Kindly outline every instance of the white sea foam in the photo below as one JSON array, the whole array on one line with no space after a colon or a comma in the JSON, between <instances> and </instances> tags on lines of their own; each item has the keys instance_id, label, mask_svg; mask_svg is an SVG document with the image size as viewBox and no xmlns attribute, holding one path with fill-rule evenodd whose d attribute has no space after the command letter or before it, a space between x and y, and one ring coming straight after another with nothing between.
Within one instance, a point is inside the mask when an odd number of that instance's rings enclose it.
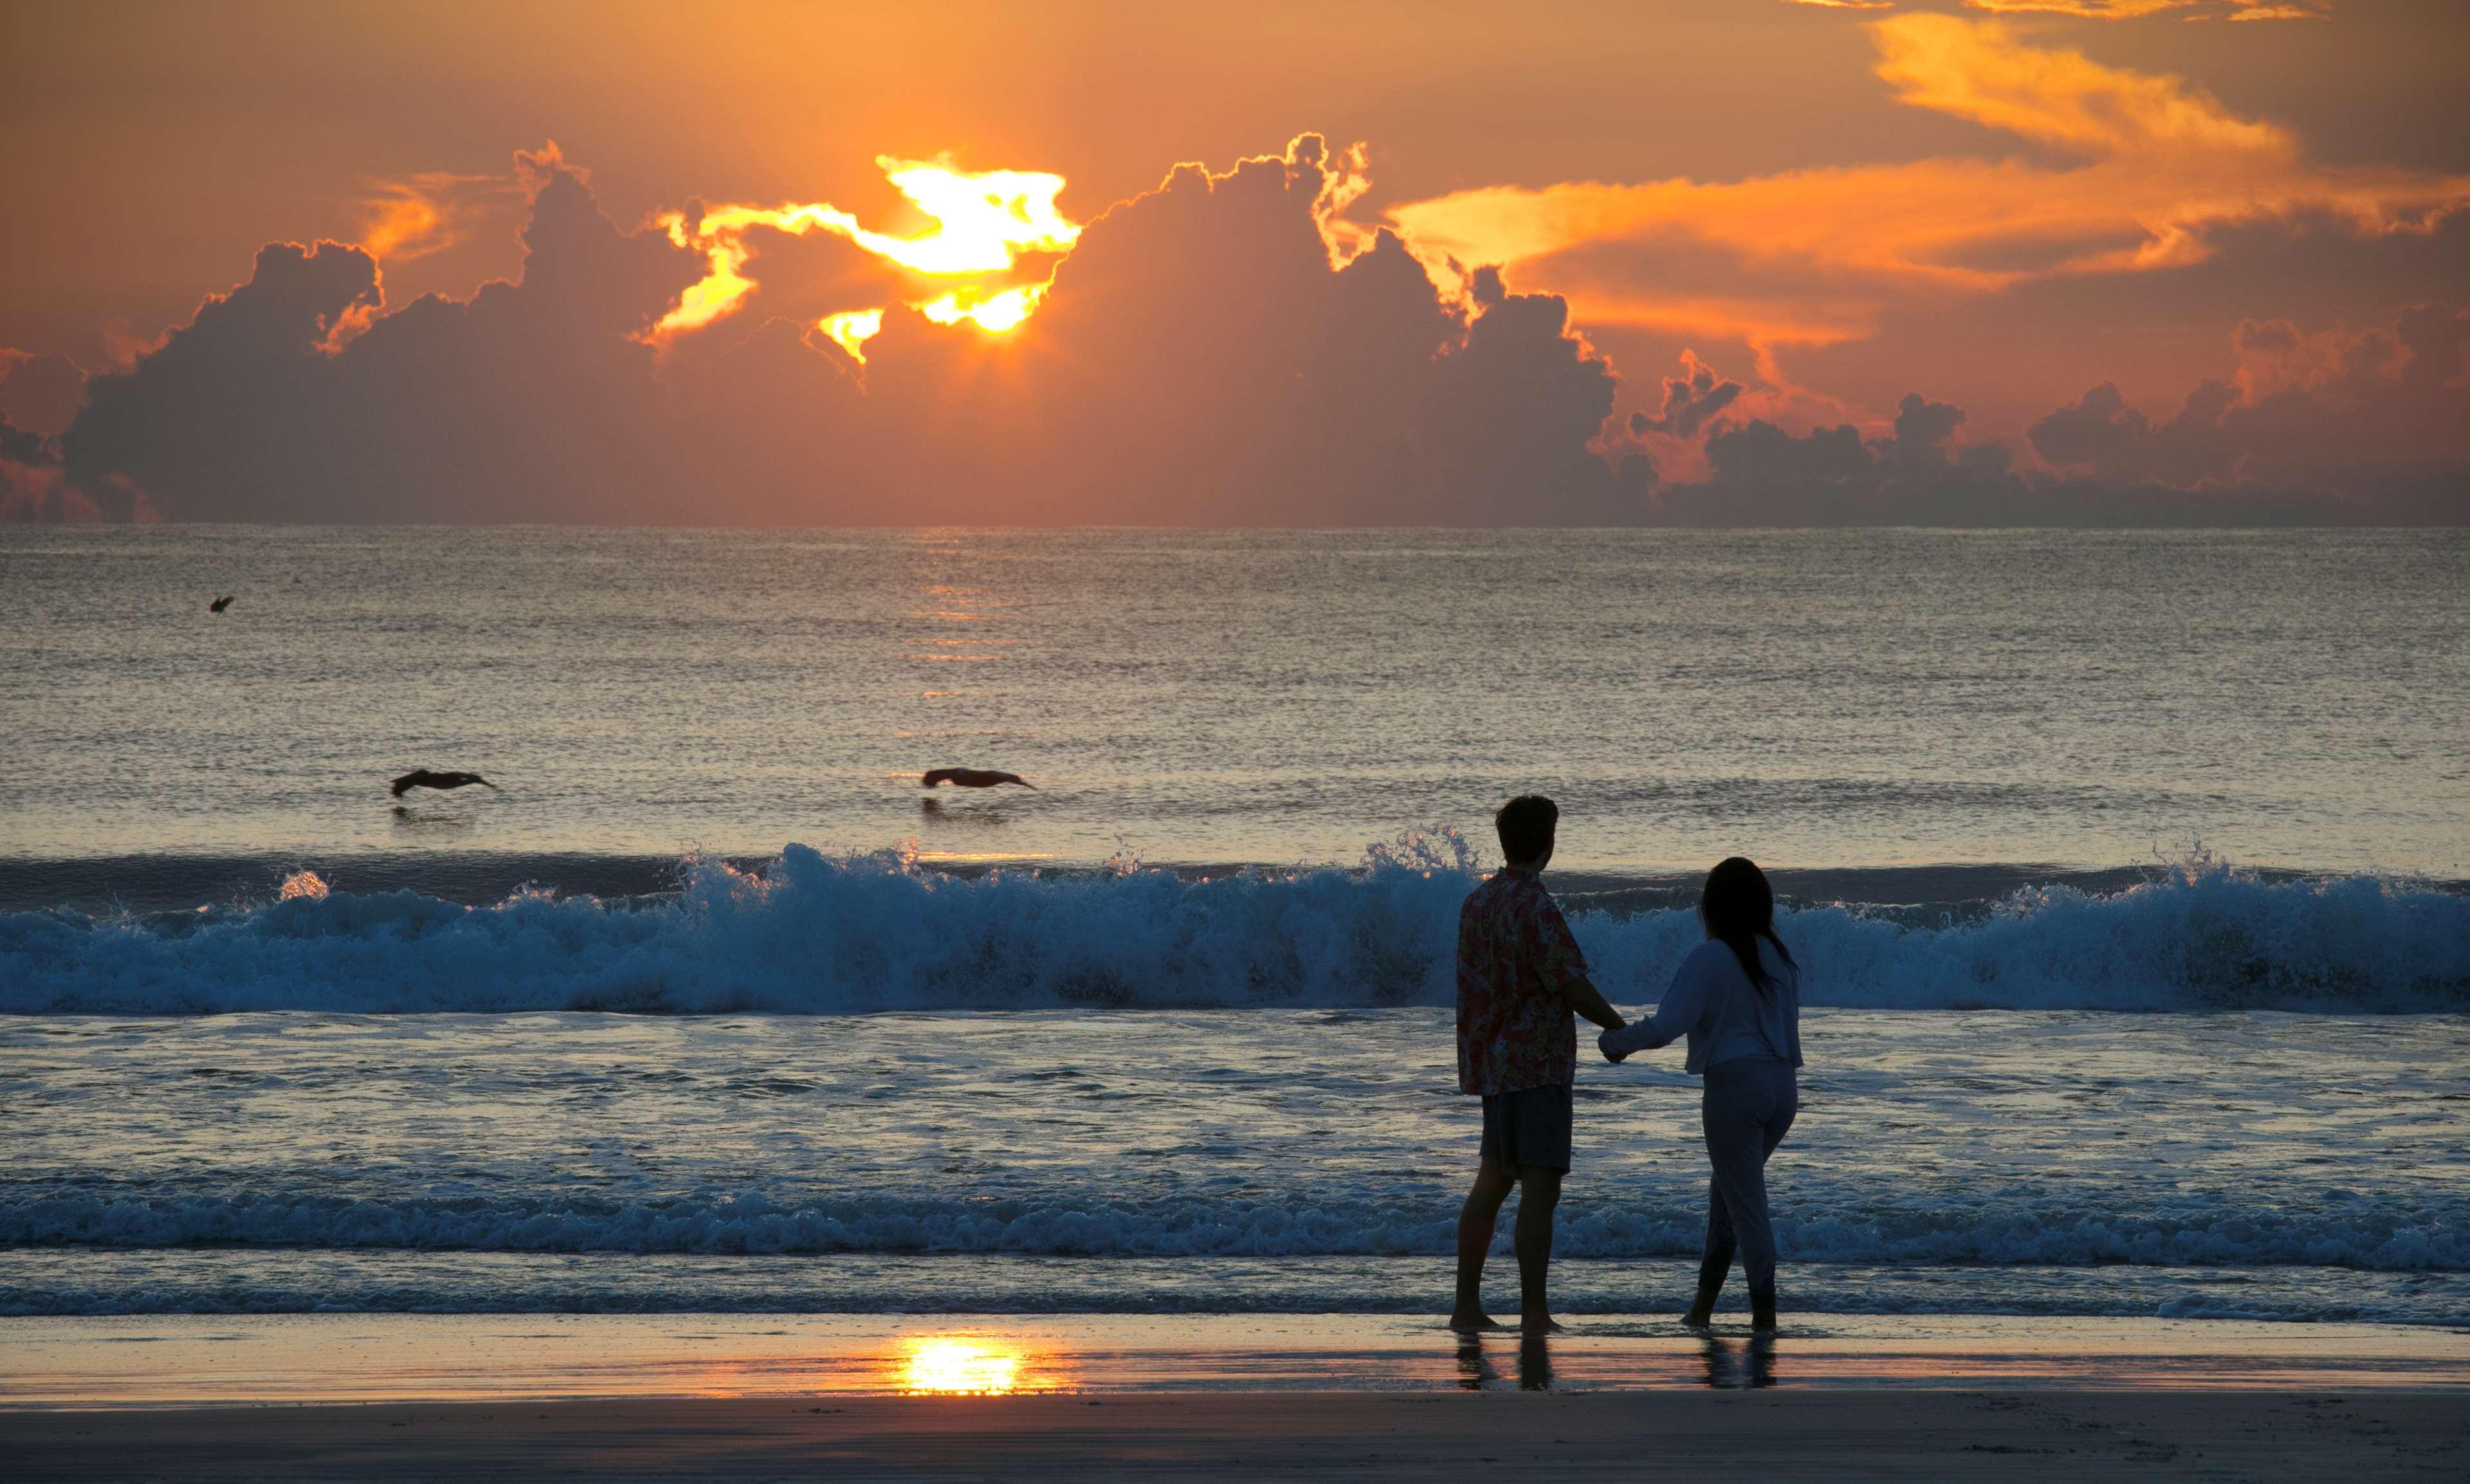
<instances>
[{"instance_id":1,"label":"white sea foam","mask_svg":"<svg viewBox=\"0 0 2470 1484\"><path fill-rule=\"evenodd\" d=\"M602 1009L676 1014L754 1010L822 1014L934 1008L1350 1006L1448 1003L1456 909L1473 877L1446 852L1385 846L1362 871L1247 872L1198 882L1141 869L1066 877L1007 870L967 878L921 869L900 853L834 858L794 844L759 873L694 860L674 898L609 902L531 890L477 909L409 892L301 893L245 910L104 919L64 912L0 914L0 1012L181 1013L290 1009L379 1012ZM1785 914L1780 930L1805 964L1806 1002L1838 1007L2453 1011L2470 1008L2470 897L2374 876L2272 882L2209 863L2174 869L2114 894L2051 887L2019 892L1981 915L1919 927L1853 907L1817 907ZM1576 909L1573 923L1606 989L1625 1001L1651 1000L1700 931L1688 911L1600 912Z\"/></svg>"},{"instance_id":2,"label":"white sea foam","mask_svg":"<svg viewBox=\"0 0 2470 1484\"><path fill-rule=\"evenodd\" d=\"M1006 1256L596 1254L249 1247L134 1249L72 1246L0 1248L0 1315L359 1312L1165 1313L1432 1312L1451 1283L1447 1256L1233 1259ZM2319 1267L1962 1267L1799 1264L1789 1269L1789 1305L1802 1327L1825 1326L1825 1314L2086 1314L2458 1325L2470 1315L2470 1285L2459 1275ZM1554 1307L1566 1314L1668 1314L1689 1290L1697 1267L1695 1253L1678 1257L1559 1262L1553 1275Z\"/></svg>"}]
</instances>

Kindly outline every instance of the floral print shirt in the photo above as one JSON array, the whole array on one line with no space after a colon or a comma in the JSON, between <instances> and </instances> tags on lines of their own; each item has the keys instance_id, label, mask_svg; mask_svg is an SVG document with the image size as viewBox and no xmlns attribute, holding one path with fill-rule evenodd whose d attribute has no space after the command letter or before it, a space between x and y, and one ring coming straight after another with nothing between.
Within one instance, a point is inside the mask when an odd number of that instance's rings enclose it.
<instances>
[{"instance_id":1,"label":"floral print shirt","mask_svg":"<svg viewBox=\"0 0 2470 1484\"><path fill-rule=\"evenodd\" d=\"M1575 1019L1559 991L1587 973L1587 964L1559 908L1532 870L1506 867L1470 893L1461 908L1456 964L1456 1024L1460 1088L1464 1094L1487 1096L1575 1081Z\"/></svg>"}]
</instances>

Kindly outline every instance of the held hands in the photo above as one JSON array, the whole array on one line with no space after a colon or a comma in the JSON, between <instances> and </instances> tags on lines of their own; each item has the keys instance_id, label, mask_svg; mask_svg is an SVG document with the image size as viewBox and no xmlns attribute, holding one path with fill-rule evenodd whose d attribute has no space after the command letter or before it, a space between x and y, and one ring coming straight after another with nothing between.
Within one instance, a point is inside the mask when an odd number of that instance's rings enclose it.
<instances>
[{"instance_id":1,"label":"held hands","mask_svg":"<svg viewBox=\"0 0 2470 1484\"><path fill-rule=\"evenodd\" d=\"M1616 1052L1611 1045L1613 1032L1609 1030L1599 1033L1597 1040L1598 1050L1609 1063L1619 1064L1624 1061L1628 1052Z\"/></svg>"}]
</instances>

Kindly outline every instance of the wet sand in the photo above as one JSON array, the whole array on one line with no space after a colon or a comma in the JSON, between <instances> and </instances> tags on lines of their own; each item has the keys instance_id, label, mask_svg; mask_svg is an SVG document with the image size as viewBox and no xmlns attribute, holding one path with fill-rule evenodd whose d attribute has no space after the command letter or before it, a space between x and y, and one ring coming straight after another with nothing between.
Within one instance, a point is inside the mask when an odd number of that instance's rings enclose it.
<instances>
[{"instance_id":1,"label":"wet sand","mask_svg":"<svg viewBox=\"0 0 2470 1484\"><path fill-rule=\"evenodd\" d=\"M2026 1316L1794 1316L1782 1336L1760 1343L1729 1317L1712 1335L1688 1333L1668 1318L1588 1316L1541 1344L1506 1333L1459 1337L1429 1318L1388 1315L342 1314L0 1318L0 1408L584 1399L643 1396L739 1398L973 1392L1312 1391L1790 1389L1980 1386L2032 1389L2458 1390L2470 1408L2470 1333L2435 1327Z\"/></svg>"},{"instance_id":2,"label":"wet sand","mask_svg":"<svg viewBox=\"0 0 2470 1484\"><path fill-rule=\"evenodd\" d=\"M0 1416L0 1454L16 1479L257 1478L478 1481L583 1475L604 1478L1073 1478L1098 1474L1186 1479L1285 1477L1429 1481L1437 1475L1569 1475L1852 1480L1975 1479L2460 1479L2470 1468L2470 1413L2460 1397L2427 1393L2020 1392L1845 1389L1573 1394L1233 1393L981 1397L846 1397L824 1401L707 1399L12 1413Z\"/></svg>"},{"instance_id":3,"label":"wet sand","mask_svg":"<svg viewBox=\"0 0 2470 1484\"><path fill-rule=\"evenodd\" d=\"M1767 1344L1735 1328L1698 1338L1658 1320L1589 1319L1541 1344L1506 1334L1462 1340L1424 1320L1381 1316L340 1315L0 1319L0 1457L11 1479L330 1477L334 1479L1060 1477L1096 1473L1187 1478L1353 1476L1428 1481L1438 1472L1713 1476L1791 1479L2450 1479L2470 1476L2470 1333L2399 1327L1994 1317L1808 1318Z\"/></svg>"}]
</instances>

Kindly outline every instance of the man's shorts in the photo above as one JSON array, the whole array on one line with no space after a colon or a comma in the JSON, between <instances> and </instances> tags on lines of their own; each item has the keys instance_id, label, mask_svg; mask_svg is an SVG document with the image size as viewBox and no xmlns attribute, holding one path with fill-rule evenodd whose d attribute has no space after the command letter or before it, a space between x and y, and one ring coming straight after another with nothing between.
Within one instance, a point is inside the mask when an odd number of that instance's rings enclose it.
<instances>
[{"instance_id":1,"label":"man's shorts","mask_svg":"<svg viewBox=\"0 0 2470 1484\"><path fill-rule=\"evenodd\" d=\"M1557 1084L1484 1096L1480 1156L1493 1159L1504 1171L1514 1174L1522 1168L1538 1168L1566 1173L1571 1168L1573 1092L1572 1084Z\"/></svg>"}]
</instances>

